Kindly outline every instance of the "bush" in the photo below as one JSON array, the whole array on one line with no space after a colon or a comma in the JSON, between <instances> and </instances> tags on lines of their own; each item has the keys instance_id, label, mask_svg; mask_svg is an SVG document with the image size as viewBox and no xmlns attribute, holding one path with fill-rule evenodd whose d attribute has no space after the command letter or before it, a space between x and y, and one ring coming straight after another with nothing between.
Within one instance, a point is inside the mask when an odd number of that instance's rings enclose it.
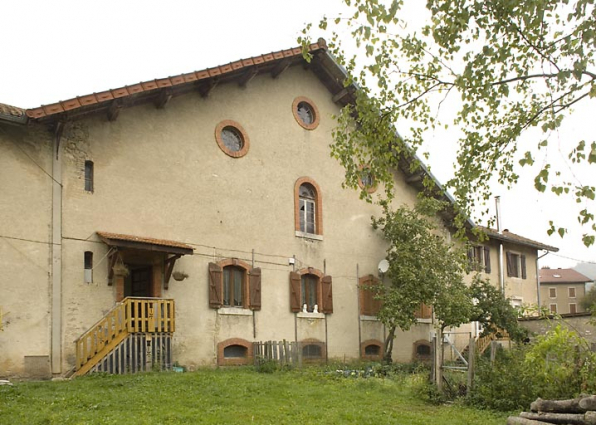
<instances>
[{"instance_id":1,"label":"bush","mask_svg":"<svg viewBox=\"0 0 596 425\"><path fill-rule=\"evenodd\" d=\"M474 405L505 411L526 408L538 397L549 399L572 398L583 392L594 392L596 388L596 355L590 351L587 342L573 331L557 326L545 335L539 337L533 345L519 346L511 350L500 350L493 365L485 358L479 358L475 379L475 387L469 399Z\"/></svg>"}]
</instances>

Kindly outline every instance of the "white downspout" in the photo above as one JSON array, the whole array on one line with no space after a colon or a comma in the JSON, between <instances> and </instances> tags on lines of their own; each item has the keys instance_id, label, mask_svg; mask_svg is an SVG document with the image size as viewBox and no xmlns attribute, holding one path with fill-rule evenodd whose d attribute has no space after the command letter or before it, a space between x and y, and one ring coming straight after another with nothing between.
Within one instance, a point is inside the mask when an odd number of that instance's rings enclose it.
<instances>
[{"instance_id":1,"label":"white downspout","mask_svg":"<svg viewBox=\"0 0 596 425\"><path fill-rule=\"evenodd\" d=\"M503 245L502 241L499 241L498 265L499 269L499 281L502 293L505 295L505 289L504 268L504 264L503 253L504 255ZM497 230L500 235L502 235L502 224L500 202L500 196L496 196L495 199L496 206L496 210Z\"/></svg>"},{"instance_id":2,"label":"white downspout","mask_svg":"<svg viewBox=\"0 0 596 425\"><path fill-rule=\"evenodd\" d=\"M51 368L52 374L56 375L61 374L62 370L62 253L61 248L62 226L62 165L60 144L64 123L58 122L54 135L52 154L52 244L51 250L52 254L52 264L51 268L52 276L51 280L52 284L51 331Z\"/></svg>"},{"instance_id":3,"label":"white downspout","mask_svg":"<svg viewBox=\"0 0 596 425\"><path fill-rule=\"evenodd\" d=\"M537 302L539 309L541 305L540 284L539 265L538 263L540 259L544 257L550 253L550 251L547 251L546 253L536 258L536 274L537 294Z\"/></svg>"}]
</instances>

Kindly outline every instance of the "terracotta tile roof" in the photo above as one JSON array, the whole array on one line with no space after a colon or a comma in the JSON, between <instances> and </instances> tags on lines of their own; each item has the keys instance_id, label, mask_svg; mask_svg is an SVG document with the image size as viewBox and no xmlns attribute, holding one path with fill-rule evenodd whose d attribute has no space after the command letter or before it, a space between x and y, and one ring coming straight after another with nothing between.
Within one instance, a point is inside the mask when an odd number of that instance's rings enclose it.
<instances>
[{"instance_id":1,"label":"terracotta tile roof","mask_svg":"<svg viewBox=\"0 0 596 425\"><path fill-rule=\"evenodd\" d=\"M278 61L287 58L302 57L302 47L297 47L291 49L279 51L240 60L224 65L170 77L152 80L105 91L82 96L35 108L26 110L26 114L29 118L38 119L73 110L87 106L109 101L120 98L125 98L143 92L148 92L165 88L178 86L192 82L196 82L218 76L223 76L247 67ZM309 46L309 52L328 49L324 39L320 39Z\"/></svg>"},{"instance_id":2,"label":"terracotta tile roof","mask_svg":"<svg viewBox=\"0 0 596 425\"><path fill-rule=\"evenodd\" d=\"M156 245L166 247L180 248L183 249L194 250L194 248L186 244L180 242L168 240L136 236L99 231L95 232L103 239L110 240L122 241L135 242L146 244Z\"/></svg>"},{"instance_id":3,"label":"terracotta tile roof","mask_svg":"<svg viewBox=\"0 0 596 425\"><path fill-rule=\"evenodd\" d=\"M11 117L22 117L26 112L25 110L17 107L0 103L0 115L3 115Z\"/></svg>"},{"instance_id":4,"label":"terracotta tile roof","mask_svg":"<svg viewBox=\"0 0 596 425\"><path fill-rule=\"evenodd\" d=\"M513 233L506 229L500 234L497 230L488 228L481 226L477 226L481 229L486 233L489 238L510 242L532 247L538 249L556 252L559 250L558 248L535 241Z\"/></svg>"},{"instance_id":5,"label":"terracotta tile roof","mask_svg":"<svg viewBox=\"0 0 596 425\"><path fill-rule=\"evenodd\" d=\"M540 283L580 283L591 282L592 280L586 276L572 269L539 269Z\"/></svg>"}]
</instances>

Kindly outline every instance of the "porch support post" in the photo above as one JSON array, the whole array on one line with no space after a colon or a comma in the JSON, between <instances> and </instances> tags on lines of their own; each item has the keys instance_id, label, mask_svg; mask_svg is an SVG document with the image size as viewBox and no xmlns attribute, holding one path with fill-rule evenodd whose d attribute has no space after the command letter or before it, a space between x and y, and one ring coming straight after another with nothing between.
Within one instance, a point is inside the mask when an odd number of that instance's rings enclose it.
<instances>
[{"instance_id":1,"label":"porch support post","mask_svg":"<svg viewBox=\"0 0 596 425\"><path fill-rule=\"evenodd\" d=\"M152 297L161 298L162 294L163 268L162 267L163 261L161 258L153 260L152 273L152 282L151 295Z\"/></svg>"},{"instance_id":2,"label":"porch support post","mask_svg":"<svg viewBox=\"0 0 596 425\"><path fill-rule=\"evenodd\" d=\"M116 302L121 302L124 298L124 274L116 274L115 272L114 277L116 289Z\"/></svg>"}]
</instances>

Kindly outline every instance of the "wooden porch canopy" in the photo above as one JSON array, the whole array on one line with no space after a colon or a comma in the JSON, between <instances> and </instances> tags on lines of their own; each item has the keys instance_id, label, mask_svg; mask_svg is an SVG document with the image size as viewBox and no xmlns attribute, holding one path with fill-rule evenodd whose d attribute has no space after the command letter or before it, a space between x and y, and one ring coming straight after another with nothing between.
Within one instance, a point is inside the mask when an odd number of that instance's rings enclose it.
<instances>
[{"instance_id":1,"label":"wooden porch canopy","mask_svg":"<svg viewBox=\"0 0 596 425\"><path fill-rule=\"evenodd\" d=\"M118 250L134 250L147 251L155 253L162 253L167 257L164 261L165 271L164 281L165 289L168 289L169 282L176 260L183 255L192 255L195 249L190 246L180 242L168 240L104 232L97 231L97 234L102 241L114 249L110 256L108 276L108 280L111 284L113 276L113 268L116 263L119 256Z\"/></svg>"}]
</instances>

